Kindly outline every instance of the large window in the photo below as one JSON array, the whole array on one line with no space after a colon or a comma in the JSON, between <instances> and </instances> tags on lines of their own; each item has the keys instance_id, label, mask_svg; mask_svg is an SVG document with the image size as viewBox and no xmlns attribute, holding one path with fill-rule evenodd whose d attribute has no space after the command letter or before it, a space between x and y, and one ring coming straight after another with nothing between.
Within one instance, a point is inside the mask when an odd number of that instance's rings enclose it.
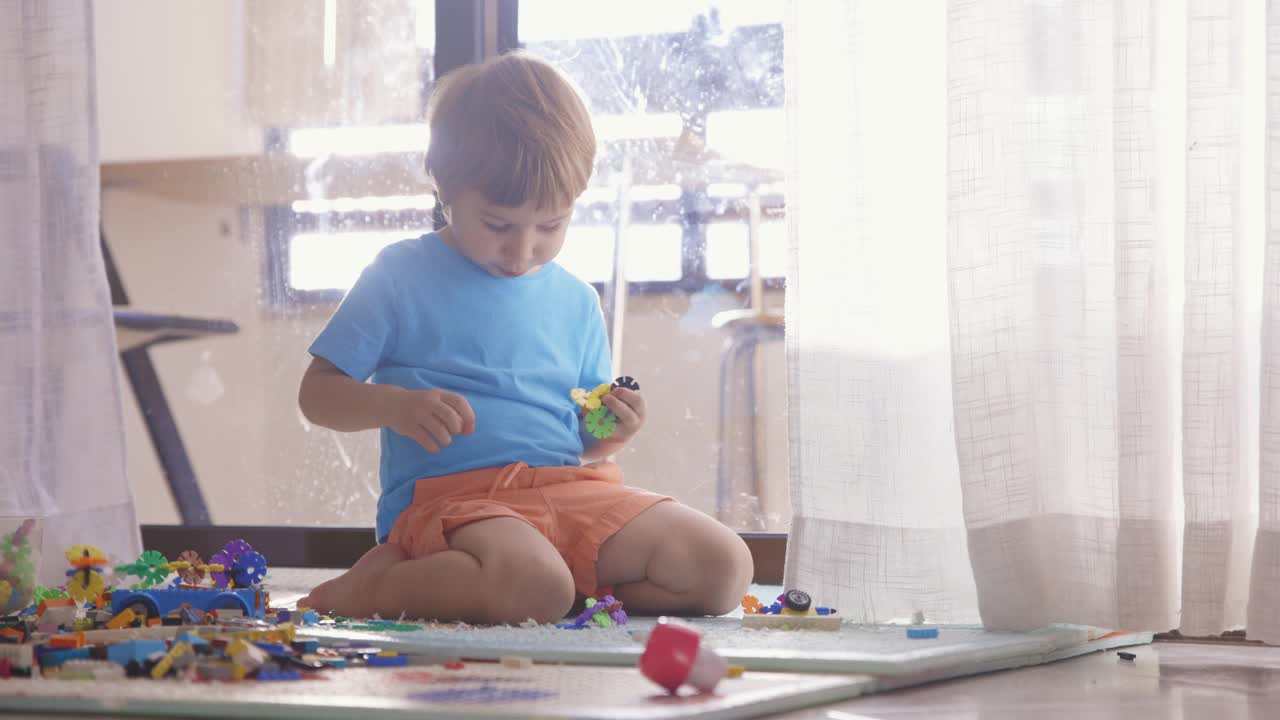
<instances>
[{"instance_id":1,"label":"large window","mask_svg":"<svg viewBox=\"0 0 1280 720\"><path fill-rule=\"evenodd\" d=\"M616 243L624 242L624 273L629 293L691 292L715 283L732 289L749 275L748 202L759 202L763 220L758 252L771 260L759 263L769 286L779 286L782 280L784 184L780 173L784 144L781 6L774 2L705 4L666 1L633 6L604 5L574 1L525 3L518 17L519 45L562 66L578 83L592 106L601 153L591 188L580 199L560 264L601 288L613 278ZM336 300L355 277L337 269L398 235L406 236L423 228L419 218L387 213L412 207L430 211L431 197L375 195L294 202L287 212L270 212L268 230L273 238L269 295L279 302ZM393 115L382 124L284 128L279 134L282 149L301 158L402 155L410 164L420 156L430 135L424 123ZM430 90L431 40L437 21L433 2L413 2L420 97ZM363 225L377 227L377 232L352 231Z\"/></svg>"},{"instance_id":2,"label":"large window","mask_svg":"<svg viewBox=\"0 0 1280 720\"><path fill-rule=\"evenodd\" d=\"M642 4L546 0L274 0L210 5L193 27L244 53L194 47L192 65L209 71L195 82L173 86L238 102L209 127L256 139L259 146L159 165L140 161L129 172L158 175L161 199L143 201L128 189L106 195L103 224L125 261L124 280L139 298L163 299L162 308L234 318L240 334L157 351L157 361L213 523L225 525L369 526L380 494L378 433L337 433L311 426L297 408L297 385L310 358L306 351L362 268L387 244L426 232L441 221L421 165L429 137L423 114L437 76L506 49L522 47L561 66L581 89L592 111L600 147L591 184L577 203L560 264L598 289L618 372L638 378L651 408L647 428L619 458L630 484L664 492L741 530L787 529L786 421L780 325L786 257L786 201L782 10L777 0L696 3L656 0ZM179 522L140 430L133 430L131 463L144 523ZM157 22L132 41L157 36Z\"/></svg>"}]
</instances>

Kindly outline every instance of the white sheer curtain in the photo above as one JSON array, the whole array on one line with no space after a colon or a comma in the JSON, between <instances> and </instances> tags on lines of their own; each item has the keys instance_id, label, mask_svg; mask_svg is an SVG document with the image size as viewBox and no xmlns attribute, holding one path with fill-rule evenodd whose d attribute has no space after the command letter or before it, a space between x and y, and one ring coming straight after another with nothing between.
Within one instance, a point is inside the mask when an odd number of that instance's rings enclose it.
<instances>
[{"instance_id":1,"label":"white sheer curtain","mask_svg":"<svg viewBox=\"0 0 1280 720\"><path fill-rule=\"evenodd\" d=\"M87 0L0 0L0 518L42 518L44 561L38 573L41 583L65 583L63 551L74 543L93 543L119 559L135 558L141 549L131 490L125 475L124 441L116 347L108 290L98 238L99 184L91 13Z\"/></svg>"},{"instance_id":2,"label":"white sheer curtain","mask_svg":"<svg viewBox=\"0 0 1280 720\"><path fill-rule=\"evenodd\" d=\"M1270 55L1280 56L1280 5L1217 0L951 0L947 3L806 0L790 3L787 40L788 114L794 149L789 181L792 253L787 302L794 521L786 577L859 619L886 620L921 609L937 620L978 620L998 628L1029 628L1057 621L1202 634L1247 625L1251 637L1280 642L1280 404L1271 400L1280 384L1280 249L1271 214L1264 212L1264 187L1280 179L1280 158L1268 143L1280 135L1280 73Z\"/></svg>"}]
</instances>

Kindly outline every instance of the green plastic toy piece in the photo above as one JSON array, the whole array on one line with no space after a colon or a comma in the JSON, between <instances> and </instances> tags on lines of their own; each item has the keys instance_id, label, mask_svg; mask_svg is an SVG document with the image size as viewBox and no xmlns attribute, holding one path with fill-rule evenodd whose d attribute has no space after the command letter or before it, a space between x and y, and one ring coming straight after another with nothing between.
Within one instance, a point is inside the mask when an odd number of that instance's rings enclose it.
<instances>
[{"instance_id":1,"label":"green plastic toy piece","mask_svg":"<svg viewBox=\"0 0 1280 720\"><path fill-rule=\"evenodd\" d=\"M150 588L164 581L170 573L168 559L160 552L153 550L148 550L143 552L135 563L115 567L116 572L137 576L141 581L131 587L134 589L145 589Z\"/></svg>"},{"instance_id":2,"label":"green plastic toy piece","mask_svg":"<svg viewBox=\"0 0 1280 720\"><path fill-rule=\"evenodd\" d=\"M584 420L586 429L596 438L602 440L609 438L617 430L617 417L604 405L587 413Z\"/></svg>"},{"instance_id":3,"label":"green plastic toy piece","mask_svg":"<svg viewBox=\"0 0 1280 720\"><path fill-rule=\"evenodd\" d=\"M33 593L34 604L38 605L48 599L61 598L68 597L66 591L60 588L43 586L36 586Z\"/></svg>"}]
</instances>

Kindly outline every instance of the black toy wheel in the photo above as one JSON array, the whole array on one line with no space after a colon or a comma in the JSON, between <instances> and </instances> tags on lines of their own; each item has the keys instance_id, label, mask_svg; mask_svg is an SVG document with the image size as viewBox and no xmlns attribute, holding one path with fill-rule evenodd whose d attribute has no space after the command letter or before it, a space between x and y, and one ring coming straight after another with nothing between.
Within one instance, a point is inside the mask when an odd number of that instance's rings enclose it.
<instances>
[{"instance_id":1,"label":"black toy wheel","mask_svg":"<svg viewBox=\"0 0 1280 720\"><path fill-rule=\"evenodd\" d=\"M632 376L621 376L616 379L613 384L614 389L621 387L634 391L639 391L640 387L639 383Z\"/></svg>"},{"instance_id":2,"label":"black toy wheel","mask_svg":"<svg viewBox=\"0 0 1280 720\"><path fill-rule=\"evenodd\" d=\"M807 593L797 590L788 590L784 596L784 606L789 610L800 612L804 612L810 609L812 602L810 597Z\"/></svg>"}]
</instances>

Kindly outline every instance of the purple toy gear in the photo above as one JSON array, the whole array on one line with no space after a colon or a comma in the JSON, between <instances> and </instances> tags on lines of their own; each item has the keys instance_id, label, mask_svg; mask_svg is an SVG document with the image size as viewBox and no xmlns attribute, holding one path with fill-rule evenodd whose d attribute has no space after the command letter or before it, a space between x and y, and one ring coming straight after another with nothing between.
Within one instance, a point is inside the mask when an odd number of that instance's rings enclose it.
<instances>
[{"instance_id":1,"label":"purple toy gear","mask_svg":"<svg viewBox=\"0 0 1280 720\"><path fill-rule=\"evenodd\" d=\"M242 555L253 551L251 545L242 539L235 539L230 541L224 546L223 551L229 554L233 560L237 559Z\"/></svg>"},{"instance_id":2,"label":"purple toy gear","mask_svg":"<svg viewBox=\"0 0 1280 720\"><path fill-rule=\"evenodd\" d=\"M224 551L219 551L211 556L209 562L214 565L220 565L224 567L224 571L213 571L209 573L215 587L225 589L230 585L231 579L231 574L234 564L234 560L229 554Z\"/></svg>"},{"instance_id":3,"label":"purple toy gear","mask_svg":"<svg viewBox=\"0 0 1280 720\"><path fill-rule=\"evenodd\" d=\"M235 539L228 542L221 551L214 554L210 559L210 563L224 566L224 570L220 572L212 572L211 576L216 587L221 588L226 588L232 585L235 575L235 568L237 560L243 555L253 552L251 545L242 539Z\"/></svg>"},{"instance_id":4,"label":"purple toy gear","mask_svg":"<svg viewBox=\"0 0 1280 720\"><path fill-rule=\"evenodd\" d=\"M601 602L603 606L607 609L612 607L613 609L609 611L609 617L617 624L621 625L627 623L628 617L622 606L624 604L611 595L606 595Z\"/></svg>"}]
</instances>

